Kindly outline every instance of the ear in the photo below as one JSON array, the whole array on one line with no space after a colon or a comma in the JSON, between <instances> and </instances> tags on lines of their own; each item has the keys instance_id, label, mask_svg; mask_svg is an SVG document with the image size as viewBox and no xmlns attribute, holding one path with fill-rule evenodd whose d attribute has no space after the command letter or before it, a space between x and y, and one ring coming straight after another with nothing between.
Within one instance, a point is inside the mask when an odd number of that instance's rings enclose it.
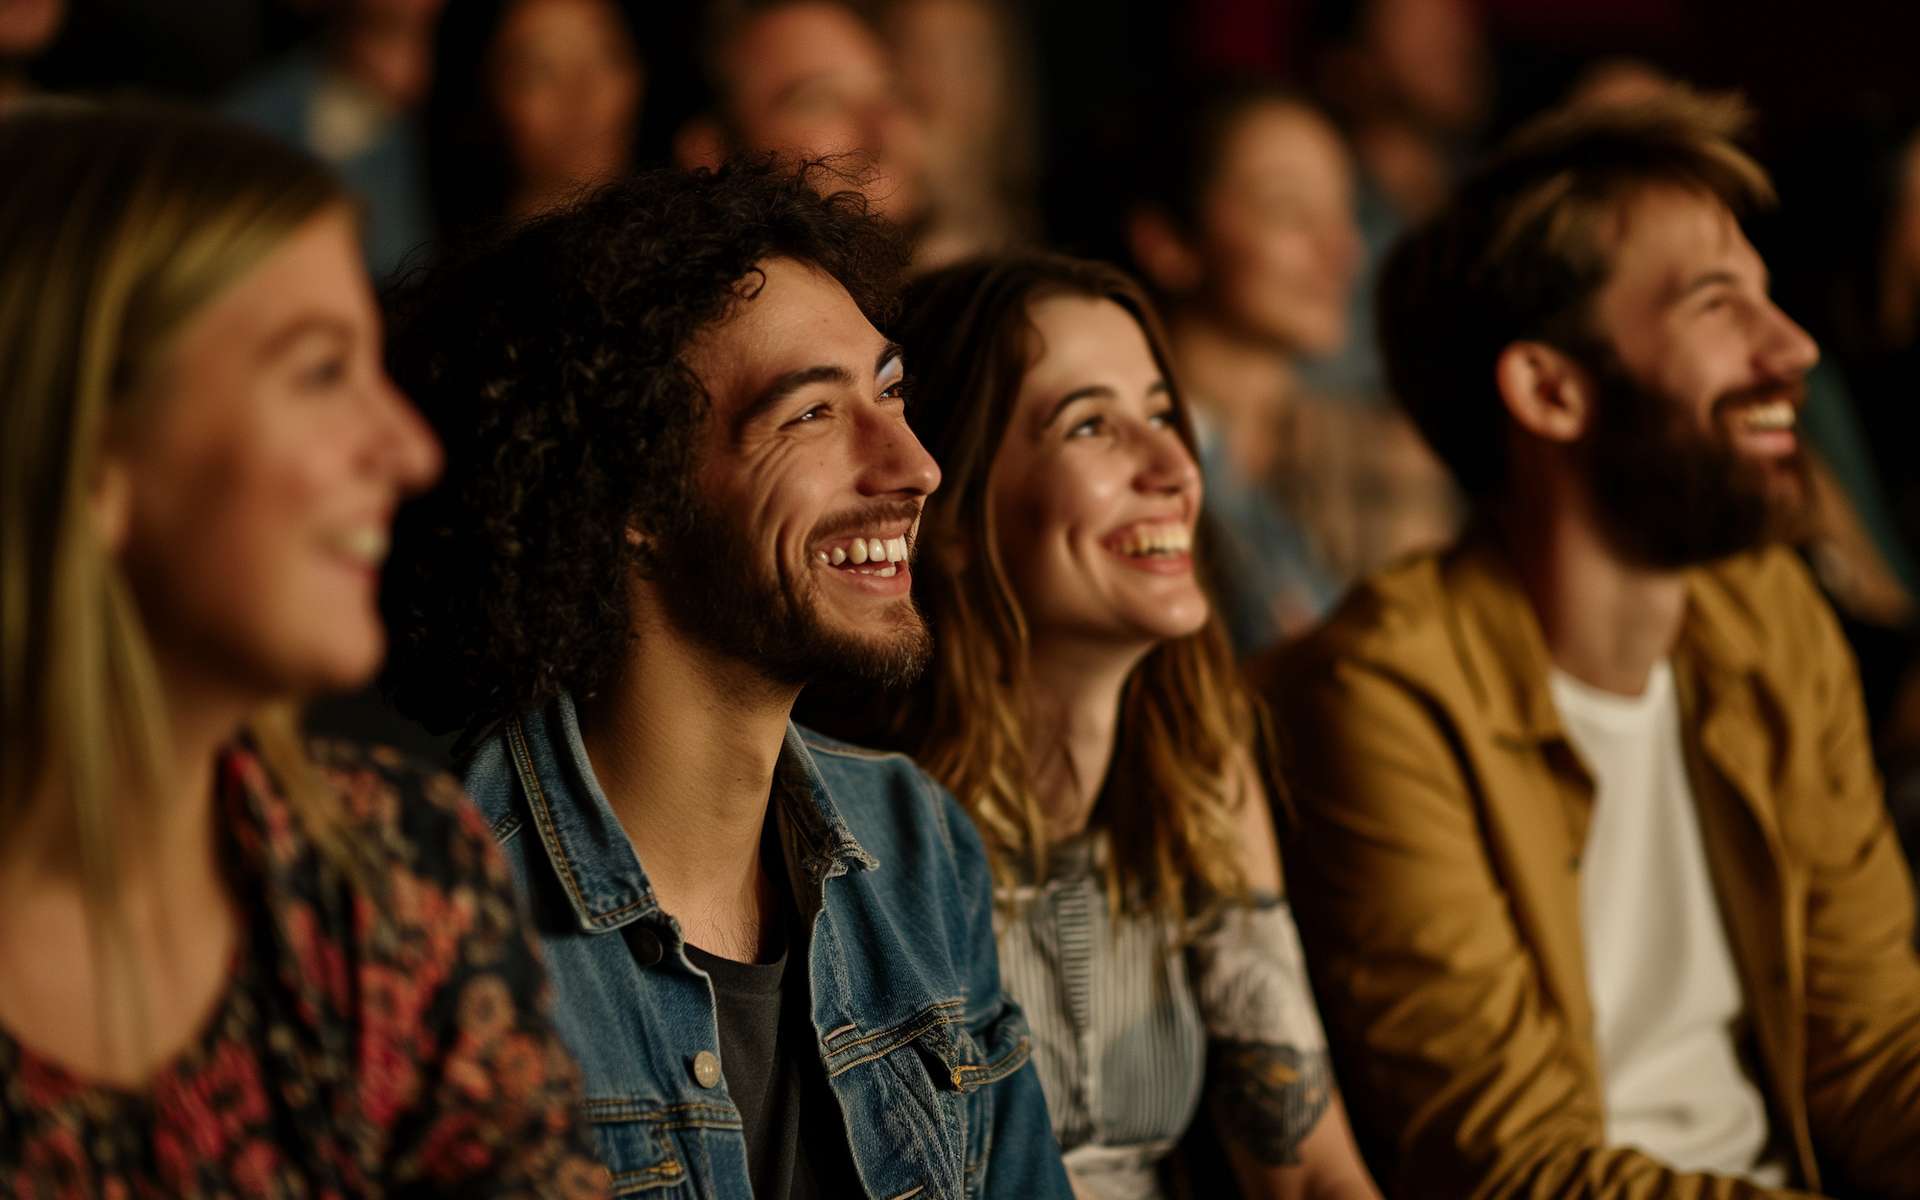
<instances>
[{"instance_id":1,"label":"ear","mask_svg":"<svg viewBox=\"0 0 1920 1200\"><path fill-rule=\"evenodd\" d=\"M700 116L691 119L681 126L673 140L673 154L676 165L683 169L718 168L727 156L727 143L718 122L710 116Z\"/></svg>"},{"instance_id":2,"label":"ear","mask_svg":"<svg viewBox=\"0 0 1920 1200\"><path fill-rule=\"evenodd\" d=\"M1203 267L1199 257L1165 215L1151 208L1132 211L1128 218L1126 232L1129 251L1141 271L1156 288L1171 295L1185 294L1198 287L1203 275Z\"/></svg>"},{"instance_id":3,"label":"ear","mask_svg":"<svg viewBox=\"0 0 1920 1200\"><path fill-rule=\"evenodd\" d=\"M87 501L96 537L110 554L117 555L124 550L130 534L133 487L127 467L108 453L103 456L94 476Z\"/></svg>"},{"instance_id":4,"label":"ear","mask_svg":"<svg viewBox=\"0 0 1920 1200\"><path fill-rule=\"evenodd\" d=\"M1595 396L1592 378L1582 366L1563 351L1542 341L1522 341L1509 344L1496 359L1495 376L1502 401L1515 422L1526 432L1549 442L1570 443L1584 436L1590 424Z\"/></svg>"}]
</instances>

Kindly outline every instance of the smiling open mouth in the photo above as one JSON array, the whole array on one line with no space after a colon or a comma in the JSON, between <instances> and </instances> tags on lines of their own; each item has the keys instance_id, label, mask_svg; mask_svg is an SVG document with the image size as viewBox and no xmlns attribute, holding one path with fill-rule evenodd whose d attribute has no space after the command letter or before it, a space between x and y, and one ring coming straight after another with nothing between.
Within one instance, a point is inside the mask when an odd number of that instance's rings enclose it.
<instances>
[{"instance_id":1,"label":"smiling open mouth","mask_svg":"<svg viewBox=\"0 0 1920 1200\"><path fill-rule=\"evenodd\" d=\"M1182 522L1141 522L1123 528L1103 539L1103 544L1112 552L1129 558L1176 558L1190 554L1192 545L1192 530Z\"/></svg>"},{"instance_id":2,"label":"smiling open mouth","mask_svg":"<svg viewBox=\"0 0 1920 1200\"><path fill-rule=\"evenodd\" d=\"M887 538L857 535L837 540L815 551L816 561L824 565L857 574L891 578L905 567L910 556L910 548L905 534Z\"/></svg>"}]
</instances>

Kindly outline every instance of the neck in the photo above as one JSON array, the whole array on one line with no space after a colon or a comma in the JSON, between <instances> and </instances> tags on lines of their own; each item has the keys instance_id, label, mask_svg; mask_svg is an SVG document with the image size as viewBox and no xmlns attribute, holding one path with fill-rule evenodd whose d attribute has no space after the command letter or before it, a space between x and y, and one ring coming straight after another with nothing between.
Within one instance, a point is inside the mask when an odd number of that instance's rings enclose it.
<instances>
[{"instance_id":1,"label":"neck","mask_svg":"<svg viewBox=\"0 0 1920 1200\"><path fill-rule=\"evenodd\" d=\"M581 736L598 781L643 865L661 906L679 920L689 941L711 952L734 958L756 958L763 947L762 928L770 897L760 852L774 772L798 687L772 683L747 664L722 659L662 623L648 621L631 644L628 660L616 679L593 698L580 698Z\"/></svg>"},{"instance_id":2,"label":"neck","mask_svg":"<svg viewBox=\"0 0 1920 1200\"><path fill-rule=\"evenodd\" d=\"M1198 310L1179 313L1168 330L1171 347L1186 384L1198 402L1230 423L1238 417L1270 419L1285 409L1295 390L1297 371L1291 356L1268 340L1248 336Z\"/></svg>"},{"instance_id":3,"label":"neck","mask_svg":"<svg viewBox=\"0 0 1920 1200\"><path fill-rule=\"evenodd\" d=\"M1496 522L1541 625L1550 656L1557 667L1590 686L1628 696L1642 694L1655 665L1670 654L1686 617L1686 587L1681 572L1648 568L1623 561L1604 541L1585 504L1508 504L1496 509Z\"/></svg>"},{"instance_id":4,"label":"neck","mask_svg":"<svg viewBox=\"0 0 1920 1200\"><path fill-rule=\"evenodd\" d=\"M1032 784L1045 812L1050 840L1059 841L1085 830L1110 768L1115 749L1121 697L1128 677L1152 647L1116 653L1112 646L1035 646L1029 665L1030 692L1025 722L1029 733L1026 747Z\"/></svg>"}]
</instances>

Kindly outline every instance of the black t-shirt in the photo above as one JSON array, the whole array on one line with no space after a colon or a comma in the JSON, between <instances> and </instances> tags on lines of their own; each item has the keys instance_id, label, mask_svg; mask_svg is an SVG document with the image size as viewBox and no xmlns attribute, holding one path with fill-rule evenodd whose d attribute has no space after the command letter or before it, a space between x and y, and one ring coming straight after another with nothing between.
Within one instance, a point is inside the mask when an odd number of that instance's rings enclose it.
<instances>
[{"instance_id":1,"label":"black t-shirt","mask_svg":"<svg viewBox=\"0 0 1920 1200\"><path fill-rule=\"evenodd\" d=\"M827 1081L812 1026L806 947L799 936L789 888L781 871L772 891L784 902L779 924L784 933L780 955L769 963L741 963L713 955L687 943L689 961L712 978L717 1007L721 1065L728 1091L741 1113L753 1194L759 1200L820 1200L861 1194L838 1104ZM770 869L779 873L782 854L772 845L765 857Z\"/></svg>"}]
</instances>

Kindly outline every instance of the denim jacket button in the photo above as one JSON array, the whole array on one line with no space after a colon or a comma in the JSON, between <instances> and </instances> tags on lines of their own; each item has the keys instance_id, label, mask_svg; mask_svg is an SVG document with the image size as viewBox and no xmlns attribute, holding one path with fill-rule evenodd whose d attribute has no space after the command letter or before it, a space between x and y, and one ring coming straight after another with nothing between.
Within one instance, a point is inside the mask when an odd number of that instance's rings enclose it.
<instances>
[{"instance_id":1,"label":"denim jacket button","mask_svg":"<svg viewBox=\"0 0 1920 1200\"><path fill-rule=\"evenodd\" d=\"M717 1085L721 1078L721 1067L718 1057L711 1050L701 1050L694 1056L692 1064L693 1075L702 1088L711 1088Z\"/></svg>"},{"instance_id":2,"label":"denim jacket button","mask_svg":"<svg viewBox=\"0 0 1920 1200\"><path fill-rule=\"evenodd\" d=\"M644 969L657 965L663 957L663 948L659 936L645 925L636 923L623 927L622 933L636 963Z\"/></svg>"}]
</instances>

